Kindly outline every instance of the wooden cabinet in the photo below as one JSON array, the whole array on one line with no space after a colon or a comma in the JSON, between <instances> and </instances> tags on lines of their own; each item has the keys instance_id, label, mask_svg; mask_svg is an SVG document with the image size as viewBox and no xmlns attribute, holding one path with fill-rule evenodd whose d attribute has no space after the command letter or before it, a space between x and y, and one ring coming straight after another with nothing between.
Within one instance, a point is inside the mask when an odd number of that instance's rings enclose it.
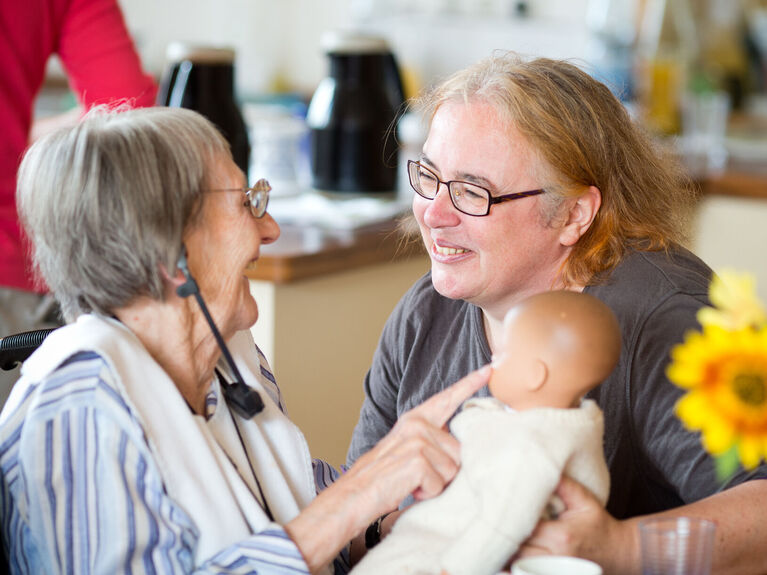
<instances>
[{"instance_id":1,"label":"wooden cabinet","mask_svg":"<svg viewBox=\"0 0 767 575\"><path fill-rule=\"evenodd\" d=\"M716 271L726 268L731 268L739 272L749 272L756 277L758 295L763 302L767 302L767 258L764 251L767 246L767 173L745 172L726 172L719 176L709 177L700 182L702 193L693 222L691 249Z\"/></svg>"}]
</instances>

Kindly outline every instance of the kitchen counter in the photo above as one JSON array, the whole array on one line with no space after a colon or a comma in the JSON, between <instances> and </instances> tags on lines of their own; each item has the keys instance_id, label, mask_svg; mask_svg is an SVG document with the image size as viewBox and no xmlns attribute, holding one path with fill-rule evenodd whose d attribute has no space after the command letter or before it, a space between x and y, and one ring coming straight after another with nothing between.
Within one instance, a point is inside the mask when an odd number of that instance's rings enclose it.
<instances>
[{"instance_id":1,"label":"kitchen counter","mask_svg":"<svg viewBox=\"0 0 767 575\"><path fill-rule=\"evenodd\" d=\"M742 198L767 199L767 165L764 172L745 169L730 169L719 175L708 176L699 181L700 190L704 196L716 195ZM765 158L765 164L767 164L767 158Z\"/></svg>"},{"instance_id":2,"label":"kitchen counter","mask_svg":"<svg viewBox=\"0 0 767 575\"><path fill-rule=\"evenodd\" d=\"M401 261L422 254L423 250L420 238L412 227L402 226L396 218L352 230L334 230L305 226L282 225L280 238L273 244L262 246L259 261L246 272L249 279L267 281L283 284L313 278L327 274L351 270L364 266Z\"/></svg>"},{"instance_id":3,"label":"kitchen counter","mask_svg":"<svg viewBox=\"0 0 767 575\"><path fill-rule=\"evenodd\" d=\"M707 175L697 180L702 196L717 196L741 198L767 199L767 117L753 114L735 113L730 116L724 143L728 153L726 168L722 174Z\"/></svg>"}]
</instances>

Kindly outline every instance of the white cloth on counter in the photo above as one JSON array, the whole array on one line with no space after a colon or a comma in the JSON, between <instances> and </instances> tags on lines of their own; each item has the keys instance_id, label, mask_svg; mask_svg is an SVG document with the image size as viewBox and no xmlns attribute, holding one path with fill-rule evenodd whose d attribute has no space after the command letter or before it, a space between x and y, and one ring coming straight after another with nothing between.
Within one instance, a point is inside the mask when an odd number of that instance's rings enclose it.
<instances>
[{"instance_id":1,"label":"white cloth on counter","mask_svg":"<svg viewBox=\"0 0 767 575\"><path fill-rule=\"evenodd\" d=\"M350 194L348 198L331 198L318 193L305 193L297 196L285 197L270 197L268 211L278 223L305 226L315 226L320 228L349 230L392 219L410 209L410 202L396 199L388 195L382 198Z\"/></svg>"},{"instance_id":2,"label":"white cloth on counter","mask_svg":"<svg viewBox=\"0 0 767 575\"><path fill-rule=\"evenodd\" d=\"M414 505L399 518L390 534L366 555L353 571L353 575L392 574L439 574L445 571L451 575L491 575L498 572L533 530L544 512L563 474L571 477L586 487L604 506L609 492L609 474L603 452L603 416L595 401L584 400L580 408L568 409L541 408L514 412L507 411L504 404L493 398L470 399L449 426L461 444L461 468L453 481L440 496Z\"/></svg>"}]
</instances>

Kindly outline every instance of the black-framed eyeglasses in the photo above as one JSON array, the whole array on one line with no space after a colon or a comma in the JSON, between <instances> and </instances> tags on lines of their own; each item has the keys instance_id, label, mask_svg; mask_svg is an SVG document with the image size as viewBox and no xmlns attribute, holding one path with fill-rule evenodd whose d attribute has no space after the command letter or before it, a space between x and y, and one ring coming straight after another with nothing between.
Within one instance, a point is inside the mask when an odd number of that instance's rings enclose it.
<instances>
[{"instance_id":1,"label":"black-framed eyeglasses","mask_svg":"<svg viewBox=\"0 0 767 575\"><path fill-rule=\"evenodd\" d=\"M266 214L271 187L267 180L263 179L259 179L253 187L233 188L211 189L206 191L213 192L220 192L237 191L245 194L246 200L243 205L249 207L252 215L256 218L261 218Z\"/></svg>"},{"instance_id":2,"label":"black-framed eyeglasses","mask_svg":"<svg viewBox=\"0 0 767 575\"><path fill-rule=\"evenodd\" d=\"M490 207L495 204L541 194L545 192L544 188L496 196L492 196L489 190L485 188L472 183L457 180L443 181L429 168L416 161L408 160L408 170L410 185L418 195L426 199L433 200L439 191L439 187L443 184L447 187L452 204L458 211L471 216L487 216L490 211Z\"/></svg>"}]
</instances>

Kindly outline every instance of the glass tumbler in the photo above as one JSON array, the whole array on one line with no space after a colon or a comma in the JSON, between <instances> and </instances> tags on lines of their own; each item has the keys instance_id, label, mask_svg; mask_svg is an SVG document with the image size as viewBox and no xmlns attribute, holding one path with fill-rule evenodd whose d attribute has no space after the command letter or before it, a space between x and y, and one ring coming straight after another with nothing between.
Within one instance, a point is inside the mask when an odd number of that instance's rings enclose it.
<instances>
[{"instance_id":1,"label":"glass tumbler","mask_svg":"<svg viewBox=\"0 0 767 575\"><path fill-rule=\"evenodd\" d=\"M640 535L642 570L643 575L709 575L711 570L715 526L713 522L704 519L681 517L679 518L642 520L639 525Z\"/></svg>"}]
</instances>

